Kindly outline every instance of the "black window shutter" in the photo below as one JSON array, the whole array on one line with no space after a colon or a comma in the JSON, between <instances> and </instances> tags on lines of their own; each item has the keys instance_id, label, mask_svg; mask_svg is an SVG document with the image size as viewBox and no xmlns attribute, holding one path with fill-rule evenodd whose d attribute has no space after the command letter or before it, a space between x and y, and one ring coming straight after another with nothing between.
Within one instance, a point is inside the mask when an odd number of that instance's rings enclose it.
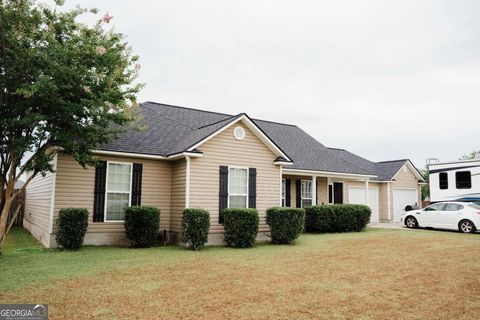
<instances>
[{"instance_id":1,"label":"black window shutter","mask_svg":"<svg viewBox=\"0 0 480 320\"><path fill-rule=\"evenodd\" d=\"M106 181L107 161L100 161L96 167L95 171L94 200L93 218L93 222L104 222L105 201Z\"/></svg>"},{"instance_id":2,"label":"black window shutter","mask_svg":"<svg viewBox=\"0 0 480 320\"><path fill-rule=\"evenodd\" d=\"M257 173L256 168L249 168L249 176L248 195L248 207L251 208L256 208L256 177Z\"/></svg>"},{"instance_id":3,"label":"black window shutter","mask_svg":"<svg viewBox=\"0 0 480 320\"><path fill-rule=\"evenodd\" d=\"M141 204L142 181L142 177L143 165L140 163L134 163L133 165L132 188L132 196L131 205L134 206L140 206Z\"/></svg>"},{"instance_id":4,"label":"black window shutter","mask_svg":"<svg viewBox=\"0 0 480 320\"><path fill-rule=\"evenodd\" d=\"M296 206L297 208L301 208L301 180L296 180Z\"/></svg>"},{"instance_id":5,"label":"black window shutter","mask_svg":"<svg viewBox=\"0 0 480 320\"><path fill-rule=\"evenodd\" d=\"M290 179L286 179L285 182L285 205L286 207L290 207L291 205L291 192L290 188L291 184L291 180Z\"/></svg>"},{"instance_id":6,"label":"black window shutter","mask_svg":"<svg viewBox=\"0 0 480 320\"><path fill-rule=\"evenodd\" d=\"M224 217L223 212L224 214L224 210L227 208L228 202L228 166L220 166L219 169L219 223L223 223Z\"/></svg>"}]
</instances>

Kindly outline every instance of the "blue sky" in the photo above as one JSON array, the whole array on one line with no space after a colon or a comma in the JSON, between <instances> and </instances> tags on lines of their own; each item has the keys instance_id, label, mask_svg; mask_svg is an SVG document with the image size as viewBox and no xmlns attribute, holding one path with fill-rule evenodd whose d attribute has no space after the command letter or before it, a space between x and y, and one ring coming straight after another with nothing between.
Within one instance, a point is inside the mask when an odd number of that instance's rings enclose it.
<instances>
[{"instance_id":1,"label":"blue sky","mask_svg":"<svg viewBox=\"0 0 480 320\"><path fill-rule=\"evenodd\" d=\"M450 161L474 149L479 149L480 124L480 1L332 1L234 1L226 0L178 1L112 1L66 1L69 8L79 3L85 7L98 7L101 15L108 11L114 17L111 23L116 30L125 34L129 43L140 57L142 67L139 80L147 85L138 98L141 102L148 100L234 114L245 112L256 118L296 124L327 146L344 148L375 161L409 158L420 168L430 156Z\"/></svg>"}]
</instances>

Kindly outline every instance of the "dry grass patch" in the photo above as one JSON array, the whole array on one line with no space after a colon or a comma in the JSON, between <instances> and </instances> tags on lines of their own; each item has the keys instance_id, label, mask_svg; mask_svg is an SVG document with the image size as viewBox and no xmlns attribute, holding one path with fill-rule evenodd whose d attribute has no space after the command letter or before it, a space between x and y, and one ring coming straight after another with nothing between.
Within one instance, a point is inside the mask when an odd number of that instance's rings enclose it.
<instances>
[{"instance_id":1,"label":"dry grass patch","mask_svg":"<svg viewBox=\"0 0 480 320\"><path fill-rule=\"evenodd\" d=\"M46 303L50 305L52 319L74 318L115 319L159 318L170 319L349 319L434 319L470 319L480 312L480 260L476 257L479 245L480 235L463 235L449 232L384 230L377 229L362 233L326 235L303 235L296 246L261 245L253 249L241 250L222 248L210 248L201 252L192 252L179 249L155 248L144 251L146 264L117 269L112 266L85 275L56 279L51 277L26 288L13 288L0 292L0 301ZM169 250L174 259L162 262L163 250ZM122 249L125 256L125 263L129 263L129 256L137 250Z\"/></svg>"}]
</instances>

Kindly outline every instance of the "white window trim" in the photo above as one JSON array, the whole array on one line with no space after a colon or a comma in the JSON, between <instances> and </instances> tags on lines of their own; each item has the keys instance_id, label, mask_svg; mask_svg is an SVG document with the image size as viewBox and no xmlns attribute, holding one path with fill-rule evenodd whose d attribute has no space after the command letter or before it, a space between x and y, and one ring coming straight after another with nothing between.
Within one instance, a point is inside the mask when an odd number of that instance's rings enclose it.
<instances>
[{"instance_id":1,"label":"white window trim","mask_svg":"<svg viewBox=\"0 0 480 320\"><path fill-rule=\"evenodd\" d=\"M230 208L230 196L246 196L246 207L244 208L249 208L248 203L249 205L249 200L248 202L249 196L249 169L248 167L236 166L228 166L228 187L227 185L228 191L227 204L227 208ZM230 169L243 169L247 171L247 190L246 194L238 194L230 193L230 180L231 176Z\"/></svg>"},{"instance_id":2,"label":"white window trim","mask_svg":"<svg viewBox=\"0 0 480 320\"><path fill-rule=\"evenodd\" d=\"M303 200L311 200L313 204L313 192L312 187L313 185L312 180L301 180L301 187L302 189L303 183L304 182L310 182L311 185L310 188L311 197L310 198L306 197L303 197L303 193L302 190L300 190L301 198L301 208L303 208Z\"/></svg>"},{"instance_id":3,"label":"white window trim","mask_svg":"<svg viewBox=\"0 0 480 320\"><path fill-rule=\"evenodd\" d=\"M286 206L286 179L281 179L281 206L284 207ZM284 188L285 185L285 190Z\"/></svg>"},{"instance_id":4,"label":"white window trim","mask_svg":"<svg viewBox=\"0 0 480 320\"><path fill-rule=\"evenodd\" d=\"M130 184L129 197L129 201L128 206L131 206L132 194L132 190L133 168L133 163L127 162L107 161L106 179L105 184L105 195L104 216L104 222L113 223L122 223L125 221L123 220L107 220L107 216L108 194L109 192L108 187L109 166L109 164L119 164L130 165ZM126 194L126 192L124 191L110 191L110 193L121 193Z\"/></svg>"}]
</instances>

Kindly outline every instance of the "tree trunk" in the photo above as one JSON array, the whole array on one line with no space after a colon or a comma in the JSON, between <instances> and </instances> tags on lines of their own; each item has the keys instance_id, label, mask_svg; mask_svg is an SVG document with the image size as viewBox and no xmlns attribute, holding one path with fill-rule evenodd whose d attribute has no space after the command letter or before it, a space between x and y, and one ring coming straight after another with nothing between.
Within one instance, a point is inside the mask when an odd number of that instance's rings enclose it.
<instances>
[{"instance_id":1,"label":"tree trunk","mask_svg":"<svg viewBox=\"0 0 480 320\"><path fill-rule=\"evenodd\" d=\"M9 184L5 193L5 200L4 205L1 212L0 219L0 256L2 253L3 243L5 239L7 230L8 217L11 205L13 200L12 198L13 192L13 188L12 184Z\"/></svg>"}]
</instances>

